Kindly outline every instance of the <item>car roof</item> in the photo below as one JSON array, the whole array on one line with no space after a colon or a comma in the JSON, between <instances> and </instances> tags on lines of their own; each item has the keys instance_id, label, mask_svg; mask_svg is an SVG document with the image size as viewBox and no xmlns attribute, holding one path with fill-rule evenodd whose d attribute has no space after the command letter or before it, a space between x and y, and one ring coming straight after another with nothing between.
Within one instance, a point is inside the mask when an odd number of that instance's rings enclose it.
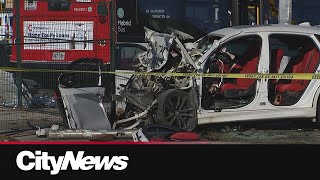
<instances>
[{"instance_id":1,"label":"car roof","mask_svg":"<svg viewBox=\"0 0 320 180\"><path fill-rule=\"evenodd\" d=\"M215 36L217 35L224 36L228 36L241 33L245 33L264 32L290 32L294 33L311 34L320 34L320 27L301 25L295 25L277 24L274 24L270 25L247 25L230 27L217 30L212 32L207 35L211 36Z\"/></svg>"}]
</instances>

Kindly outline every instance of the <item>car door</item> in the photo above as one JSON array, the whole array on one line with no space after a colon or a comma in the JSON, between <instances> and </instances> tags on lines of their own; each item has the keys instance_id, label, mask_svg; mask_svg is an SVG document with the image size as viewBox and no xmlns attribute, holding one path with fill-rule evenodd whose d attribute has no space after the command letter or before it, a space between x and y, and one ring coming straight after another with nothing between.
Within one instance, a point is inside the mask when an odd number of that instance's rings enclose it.
<instances>
[{"instance_id":1,"label":"car door","mask_svg":"<svg viewBox=\"0 0 320 180\"><path fill-rule=\"evenodd\" d=\"M284 73L291 73L295 74L300 73L315 73L319 65L320 59L320 52L316 43L310 35L306 34L294 34L274 33L269 35L270 63L269 69L271 73L281 74ZM294 79L293 80L285 79L268 79L268 99L270 104L276 108L297 106L299 107L303 107L305 103L312 104L306 101L312 101L316 86L315 81Z\"/></svg>"},{"instance_id":2,"label":"car door","mask_svg":"<svg viewBox=\"0 0 320 180\"><path fill-rule=\"evenodd\" d=\"M200 79L202 83L200 92L201 90L200 104L202 109L209 112L219 112L228 110L249 109L254 109L254 104L258 103L257 101L260 90L261 81L256 79L244 78L207 78L205 77ZM208 57L202 68L204 73L216 73L248 74L260 72L259 64L261 60L262 47L264 44L261 36L256 34L247 35L235 37L222 44L212 53Z\"/></svg>"}]
</instances>

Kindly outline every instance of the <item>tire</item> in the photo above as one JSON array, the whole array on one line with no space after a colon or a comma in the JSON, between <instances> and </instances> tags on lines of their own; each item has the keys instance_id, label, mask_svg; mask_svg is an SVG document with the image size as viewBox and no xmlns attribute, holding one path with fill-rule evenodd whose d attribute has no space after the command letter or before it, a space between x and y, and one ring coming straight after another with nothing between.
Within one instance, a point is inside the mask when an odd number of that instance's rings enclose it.
<instances>
[{"instance_id":1,"label":"tire","mask_svg":"<svg viewBox=\"0 0 320 180\"><path fill-rule=\"evenodd\" d=\"M158 100L158 108L156 114L156 123L159 124L168 126L168 125L174 128L180 129L184 131L192 131L196 128L197 124L197 111L196 106L191 97L187 92L180 90L170 89L159 95Z\"/></svg>"}]
</instances>

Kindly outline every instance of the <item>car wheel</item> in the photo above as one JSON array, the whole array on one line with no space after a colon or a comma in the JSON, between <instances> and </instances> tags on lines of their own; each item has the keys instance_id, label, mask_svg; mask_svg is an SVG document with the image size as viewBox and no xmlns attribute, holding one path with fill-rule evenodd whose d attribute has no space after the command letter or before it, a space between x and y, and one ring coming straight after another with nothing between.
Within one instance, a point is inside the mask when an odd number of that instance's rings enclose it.
<instances>
[{"instance_id":1,"label":"car wheel","mask_svg":"<svg viewBox=\"0 0 320 180\"><path fill-rule=\"evenodd\" d=\"M191 131L195 129L197 125L197 112L195 103L192 100L191 96L186 92L181 90L171 89L170 89L159 95L158 100L158 106L156 114L156 122L159 124L164 125L168 125L172 127L187 131Z\"/></svg>"}]
</instances>

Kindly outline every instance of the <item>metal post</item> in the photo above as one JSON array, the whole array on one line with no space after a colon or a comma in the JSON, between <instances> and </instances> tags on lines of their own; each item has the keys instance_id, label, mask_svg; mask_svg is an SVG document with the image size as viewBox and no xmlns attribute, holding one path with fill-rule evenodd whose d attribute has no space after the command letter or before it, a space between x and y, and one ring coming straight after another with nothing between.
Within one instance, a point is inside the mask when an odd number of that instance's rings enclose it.
<instances>
[{"instance_id":1,"label":"metal post","mask_svg":"<svg viewBox=\"0 0 320 180\"><path fill-rule=\"evenodd\" d=\"M280 0L279 3L279 24L291 24L292 18L292 0L288 0L284 1L285 0Z\"/></svg>"},{"instance_id":2,"label":"metal post","mask_svg":"<svg viewBox=\"0 0 320 180\"><path fill-rule=\"evenodd\" d=\"M260 15L259 13L260 17L259 16L260 19L260 24L264 24L264 7L263 0L261 0L259 1L259 5Z\"/></svg>"},{"instance_id":3,"label":"metal post","mask_svg":"<svg viewBox=\"0 0 320 180\"><path fill-rule=\"evenodd\" d=\"M21 31L20 20L21 22L20 15L20 0L16 0L14 1L15 9L15 24L16 26L15 39L16 37L14 45L16 46L16 54L17 68L21 68ZM18 98L18 107L22 108L22 74L21 72L17 72L17 80Z\"/></svg>"},{"instance_id":4,"label":"metal post","mask_svg":"<svg viewBox=\"0 0 320 180\"><path fill-rule=\"evenodd\" d=\"M247 25L249 24L248 17L249 8L248 10L249 3L248 0L241 0L240 3L240 7L238 8L241 8L237 11L241 12L239 14L240 20L239 24L242 25Z\"/></svg>"},{"instance_id":5,"label":"metal post","mask_svg":"<svg viewBox=\"0 0 320 180\"><path fill-rule=\"evenodd\" d=\"M232 0L232 26L236 26L240 25L239 22L239 11L238 0Z\"/></svg>"},{"instance_id":6,"label":"metal post","mask_svg":"<svg viewBox=\"0 0 320 180\"><path fill-rule=\"evenodd\" d=\"M115 57L116 49L116 44L115 31L117 31L115 24L115 17L114 12L115 0L111 0L110 9L110 30L111 28L110 34L111 32L110 37L111 41L110 54L111 61L110 62L110 70L111 72L115 72L116 68L116 55ZM113 95L114 93L115 95L115 75L111 75L110 93ZM116 112L116 105L115 101L112 101L111 104L111 118L112 120L115 118Z\"/></svg>"}]
</instances>

